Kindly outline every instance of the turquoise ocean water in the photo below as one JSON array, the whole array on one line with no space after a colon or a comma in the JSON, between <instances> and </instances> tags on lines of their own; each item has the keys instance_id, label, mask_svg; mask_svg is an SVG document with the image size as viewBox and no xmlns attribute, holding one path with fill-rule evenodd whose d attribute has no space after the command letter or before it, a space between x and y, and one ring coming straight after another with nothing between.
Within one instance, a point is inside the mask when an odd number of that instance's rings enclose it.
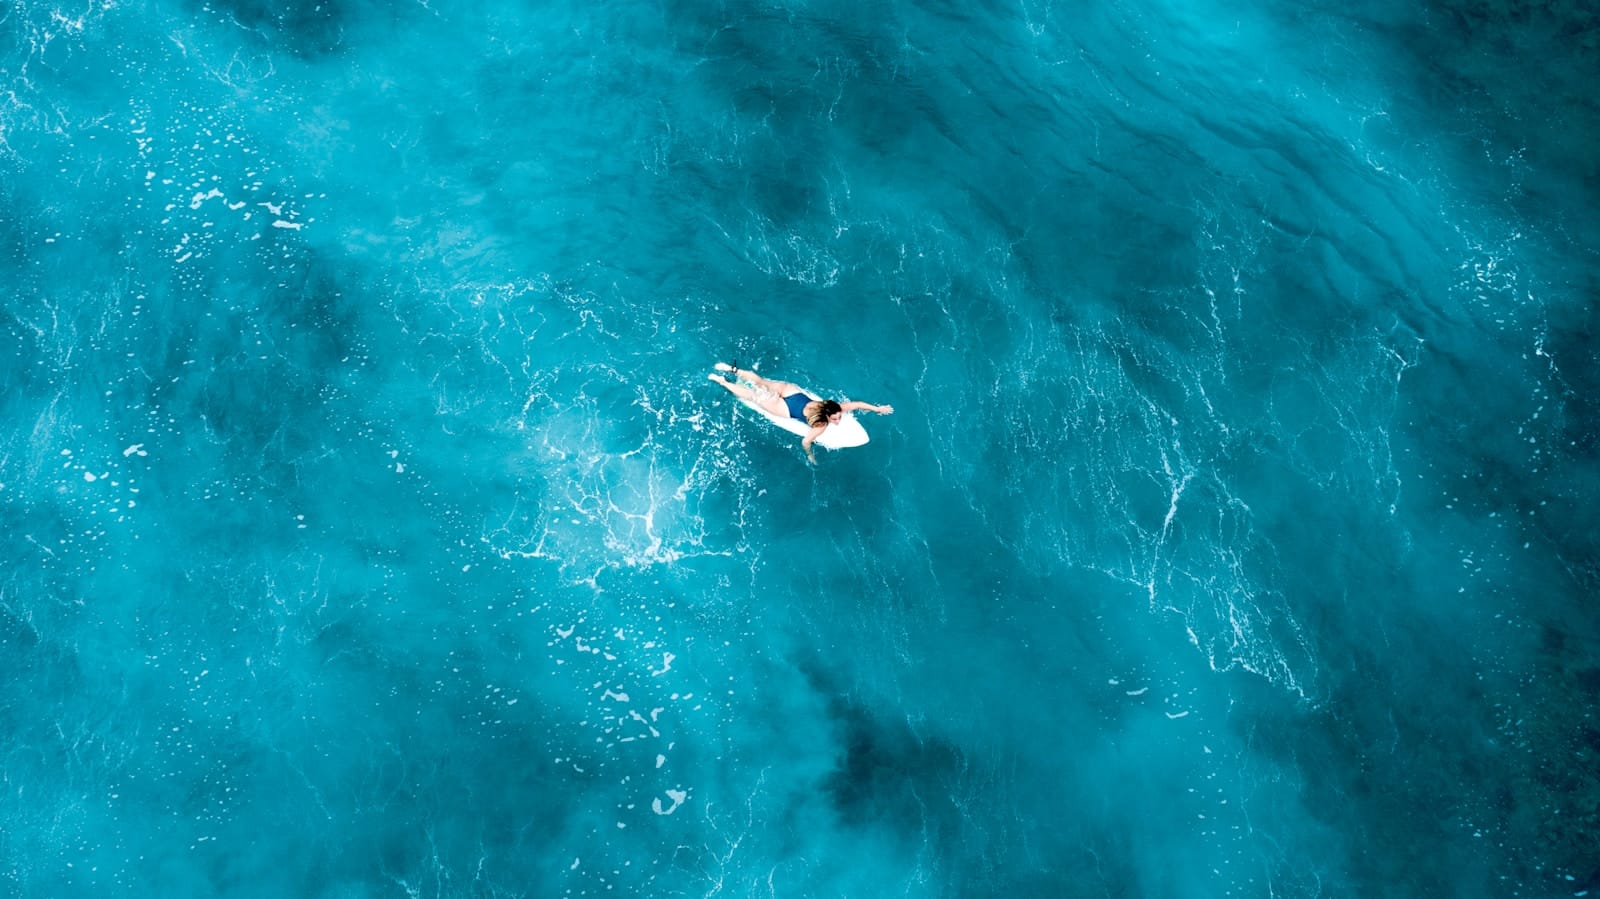
<instances>
[{"instance_id":1,"label":"turquoise ocean water","mask_svg":"<svg viewBox=\"0 0 1600 899\"><path fill-rule=\"evenodd\" d=\"M1596 21L1583 7L1178 2L638 2L542 5L341 0L18 0L0 19L0 894L24 896L453 896L1072 897L1551 896L1600 894L1600 670L1596 320ZM895 408L862 449L820 454L819 465L705 379L716 359Z\"/></svg>"}]
</instances>

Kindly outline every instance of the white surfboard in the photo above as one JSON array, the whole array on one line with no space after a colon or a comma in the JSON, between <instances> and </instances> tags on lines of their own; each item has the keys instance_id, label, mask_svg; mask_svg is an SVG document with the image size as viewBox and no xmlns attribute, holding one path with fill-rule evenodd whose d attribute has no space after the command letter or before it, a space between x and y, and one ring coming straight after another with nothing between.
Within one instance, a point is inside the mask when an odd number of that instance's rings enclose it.
<instances>
[{"instance_id":1,"label":"white surfboard","mask_svg":"<svg viewBox=\"0 0 1600 899\"><path fill-rule=\"evenodd\" d=\"M861 446L869 442L869 436L853 412L844 412L839 423L829 425L817 439L815 445L831 449L841 449ZM781 416L773 414L756 403L742 397L736 397L740 403L753 410L772 423L802 438L812 430L809 425L786 415ZM815 399L819 394L803 387L803 392Z\"/></svg>"}]
</instances>

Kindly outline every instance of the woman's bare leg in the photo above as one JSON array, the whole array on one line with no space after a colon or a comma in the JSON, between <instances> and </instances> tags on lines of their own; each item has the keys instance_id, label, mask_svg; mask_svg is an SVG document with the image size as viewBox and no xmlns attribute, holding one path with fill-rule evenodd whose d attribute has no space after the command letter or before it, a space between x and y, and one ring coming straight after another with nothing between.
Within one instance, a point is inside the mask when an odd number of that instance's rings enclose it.
<instances>
[{"instance_id":1,"label":"woman's bare leg","mask_svg":"<svg viewBox=\"0 0 1600 899\"><path fill-rule=\"evenodd\" d=\"M723 363L718 363L718 369L734 374L737 380L749 383L756 393L769 392L781 398L801 390L795 383L773 379L767 379L752 371L743 369L736 369Z\"/></svg>"},{"instance_id":2,"label":"woman's bare leg","mask_svg":"<svg viewBox=\"0 0 1600 899\"><path fill-rule=\"evenodd\" d=\"M801 390L793 383L764 378L753 372L742 369L735 369L725 363L717 363L717 369L734 374L737 380L731 381L716 374L708 375L709 379L719 383L735 395L753 402L774 415L788 417L789 411L783 397Z\"/></svg>"},{"instance_id":3,"label":"woman's bare leg","mask_svg":"<svg viewBox=\"0 0 1600 899\"><path fill-rule=\"evenodd\" d=\"M731 381L718 374L708 374L708 379L723 386L732 393L742 399L759 402L753 390L744 384Z\"/></svg>"}]
</instances>

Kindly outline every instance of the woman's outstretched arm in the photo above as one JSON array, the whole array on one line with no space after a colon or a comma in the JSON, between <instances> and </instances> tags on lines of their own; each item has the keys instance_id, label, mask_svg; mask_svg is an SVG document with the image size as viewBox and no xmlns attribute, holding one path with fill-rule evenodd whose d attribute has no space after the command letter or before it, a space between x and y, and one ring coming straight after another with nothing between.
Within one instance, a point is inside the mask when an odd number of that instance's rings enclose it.
<instances>
[{"instance_id":1,"label":"woman's outstretched arm","mask_svg":"<svg viewBox=\"0 0 1600 899\"><path fill-rule=\"evenodd\" d=\"M840 403L841 410L848 412L858 410L865 410L886 415L894 412L892 405L877 405L859 401L845 401Z\"/></svg>"}]
</instances>

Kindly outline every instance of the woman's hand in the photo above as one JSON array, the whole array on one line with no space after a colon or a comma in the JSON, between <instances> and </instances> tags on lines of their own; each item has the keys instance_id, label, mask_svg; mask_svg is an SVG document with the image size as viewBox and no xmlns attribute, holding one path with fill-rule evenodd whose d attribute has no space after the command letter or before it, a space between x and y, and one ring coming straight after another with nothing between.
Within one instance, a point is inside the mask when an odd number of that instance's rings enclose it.
<instances>
[{"instance_id":1,"label":"woman's hand","mask_svg":"<svg viewBox=\"0 0 1600 899\"><path fill-rule=\"evenodd\" d=\"M815 427L802 438L802 447L812 465L816 464L816 460L812 446L815 441L826 429L826 425Z\"/></svg>"}]
</instances>

